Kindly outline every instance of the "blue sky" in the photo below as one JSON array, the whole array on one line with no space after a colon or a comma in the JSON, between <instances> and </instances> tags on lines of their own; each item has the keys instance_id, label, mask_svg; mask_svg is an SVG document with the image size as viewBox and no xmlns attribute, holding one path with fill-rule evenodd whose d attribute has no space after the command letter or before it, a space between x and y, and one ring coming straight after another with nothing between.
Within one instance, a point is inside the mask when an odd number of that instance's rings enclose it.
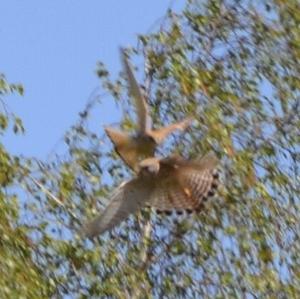
<instances>
[{"instance_id":1,"label":"blue sky","mask_svg":"<svg viewBox=\"0 0 300 299\"><path fill-rule=\"evenodd\" d=\"M26 131L26 135L17 137L9 135L3 139L10 152L41 158L45 158L66 131L78 118L78 113L85 105L92 91L100 84L95 72L97 61L103 61L114 76L120 71L119 46L125 46L136 45L137 34L147 32L151 27L165 12L170 3L169 1L119 1L115 0L105 1L94 0L86 1L58 1L10 0L1 2L0 19L0 71L5 74L9 82L21 82L25 88L25 97L10 96L6 98L9 108L23 119ZM100 131L105 123L117 121L119 117L113 104L108 102L103 105L98 121Z\"/></svg>"}]
</instances>

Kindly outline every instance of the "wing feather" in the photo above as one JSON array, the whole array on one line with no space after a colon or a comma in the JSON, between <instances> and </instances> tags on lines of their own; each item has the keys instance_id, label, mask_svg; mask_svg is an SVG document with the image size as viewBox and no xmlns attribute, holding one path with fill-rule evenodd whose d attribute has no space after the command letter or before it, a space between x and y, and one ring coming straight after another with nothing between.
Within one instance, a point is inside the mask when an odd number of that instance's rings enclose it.
<instances>
[{"instance_id":1,"label":"wing feather","mask_svg":"<svg viewBox=\"0 0 300 299\"><path fill-rule=\"evenodd\" d=\"M111 140L114 145L116 151L129 168L130 167L134 172L137 168L137 167L139 160L140 152L138 147L130 135L115 129L106 126L105 131L106 133Z\"/></svg>"},{"instance_id":2,"label":"wing feather","mask_svg":"<svg viewBox=\"0 0 300 299\"><path fill-rule=\"evenodd\" d=\"M173 131L178 130L184 131L192 122L192 120L191 118L187 118L181 121L164 127L148 132L148 133L156 142L158 144L162 143L167 136L173 132Z\"/></svg>"},{"instance_id":3,"label":"wing feather","mask_svg":"<svg viewBox=\"0 0 300 299\"><path fill-rule=\"evenodd\" d=\"M213 194L212 190L216 189L217 185L216 166L216 158L211 154L209 154L200 159L189 161L177 157L165 159L161 161L161 170L155 181L155 186L149 200L149 205L162 211L175 209L176 210L191 210L198 209L209 196Z\"/></svg>"},{"instance_id":4,"label":"wing feather","mask_svg":"<svg viewBox=\"0 0 300 299\"><path fill-rule=\"evenodd\" d=\"M138 121L138 130L143 133L148 129L149 121L150 123L150 118L148 110L148 106L146 102L146 100L136 80L129 62L124 49L121 48L121 55L124 68L128 82L129 88L129 93L131 97L133 97L136 108L137 115Z\"/></svg>"},{"instance_id":5,"label":"wing feather","mask_svg":"<svg viewBox=\"0 0 300 299\"><path fill-rule=\"evenodd\" d=\"M109 203L105 210L99 215L95 219L83 226L82 234L90 239L96 236L112 229L129 216L129 215L134 213L141 208L146 204L147 196L149 194L149 190L148 186L143 183L139 177L130 181L126 183L121 185L112 195Z\"/></svg>"}]
</instances>

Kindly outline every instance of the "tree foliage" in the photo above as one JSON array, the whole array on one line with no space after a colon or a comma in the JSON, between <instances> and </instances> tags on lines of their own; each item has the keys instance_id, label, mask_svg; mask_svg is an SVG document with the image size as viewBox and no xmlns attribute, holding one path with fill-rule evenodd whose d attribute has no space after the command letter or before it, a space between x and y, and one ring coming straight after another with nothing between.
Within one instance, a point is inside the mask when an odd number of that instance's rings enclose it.
<instances>
[{"instance_id":1,"label":"tree foliage","mask_svg":"<svg viewBox=\"0 0 300 299\"><path fill-rule=\"evenodd\" d=\"M0 144L0 236L0 298L38 298L46 296L49 286L43 274L43 265L39 264L35 256L36 244L31 240L30 235L32 230L29 224L21 221L22 207L21 209L22 199L20 195L19 185L24 174L19 157L11 155L6 149L3 144ZM4 75L0 74L0 100L2 107L0 114L0 134L3 135L11 128L15 134L24 132L22 121L16 116L8 110L5 101L5 96L11 93L16 93L23 94L23 86L16 84L9 84Z\"/></svg>"},{"instance_id":2,"label":"tree foliage","mask_svg":"<svg viewBox=\"0 0 300 299\"><path fill-rule=\"evenodd\" d=\"M112 232L99 237L95 242L80 239L77 232L81 224L102 209L110 190L130 174L111 150L108 139L90 130L88 124L99 101L91 101L80 115L80 120L65 136L66 154L47 161L27 160L14 157L1 148L1 218L0 269L7 269L9 274L0 279L0 286L6 286L7 296L13 298L14 292L19 292L26 298L38 298L40 294L62 298L65 294L78 298L100 297L105 298L202 298L261 298L265 297L296 298L300 291L299 277L300 245L299 239L300 145L300 67L298 61L300 57L300 34L299 3L293 0L287 1L190 0L179 14L169 10L156 31L139 37L139 46L131 52L145 57L146 67L145 83L155 123L168 123L191 114L198 122L186 134L172 138L160 151L163 156L173 151L192 157L213 149L220 157L222 172L222 185L216 199L210 202L204 213L190 217L160 216L146 210L133 217ZM113 81L103 64L99 64L98 74L105 88L115 100L123 106L126 113L122 126L130 130L133 125L130 120L129 103L123 78ZM13 192L19 185L27 190L26 200ZM7 126L8 117L1 113L0 125L3 132ZM0 82L1 95L14 88Z\"/></svg>"}]
</instances>

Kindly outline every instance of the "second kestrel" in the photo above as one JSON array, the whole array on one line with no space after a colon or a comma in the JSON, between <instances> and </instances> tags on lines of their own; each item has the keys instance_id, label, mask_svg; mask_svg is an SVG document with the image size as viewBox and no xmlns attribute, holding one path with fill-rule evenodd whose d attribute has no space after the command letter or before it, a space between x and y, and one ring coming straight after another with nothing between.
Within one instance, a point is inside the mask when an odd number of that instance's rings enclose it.
<instances>
[{"instance_id":1,"label":"second kestrel","mask_svg":"<svg viewBox=\"0 0 300 299\"><path fill-rule=\"evenodd\" d=\"M179 122L157 129L152 129L151 121L146 100L134 76L133 72L126 55L125 51L121 48L121 55L125 73L128 82L129 94L134 101L137 117L137 131L132 135L123 131L117 130L111 127L106 127L105 130L107 134L113 143L117 152L126 164L136 172L140 161L146 158L153 157L157 146L162 143L169 134L176 130L184 130L191 124L192 120L191 118L187 118Z\"/></svg>"}]
</instances>

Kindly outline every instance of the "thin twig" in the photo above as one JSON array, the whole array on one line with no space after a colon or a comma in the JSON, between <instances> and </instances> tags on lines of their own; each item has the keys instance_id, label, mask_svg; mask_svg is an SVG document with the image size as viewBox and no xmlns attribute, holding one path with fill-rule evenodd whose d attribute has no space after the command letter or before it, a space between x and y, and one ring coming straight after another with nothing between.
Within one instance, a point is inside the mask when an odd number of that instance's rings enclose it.
<instances>
[{"instance_id":1,"label":"thin twig","mask_svg":"<svg viewBox=\"0 0 300 299\"><path fill-rule=\"evenodd\" d=\"M72 212L66 208L66 207L61 200L60 200L52 193L43 185L40 182L30 175L27 176L34 182L34 184L38 187L39 187L42 192L43 192L53 200L61 207L65 209L74 219L79 220L77 216Z\"/></svg>"}]
</instances>

